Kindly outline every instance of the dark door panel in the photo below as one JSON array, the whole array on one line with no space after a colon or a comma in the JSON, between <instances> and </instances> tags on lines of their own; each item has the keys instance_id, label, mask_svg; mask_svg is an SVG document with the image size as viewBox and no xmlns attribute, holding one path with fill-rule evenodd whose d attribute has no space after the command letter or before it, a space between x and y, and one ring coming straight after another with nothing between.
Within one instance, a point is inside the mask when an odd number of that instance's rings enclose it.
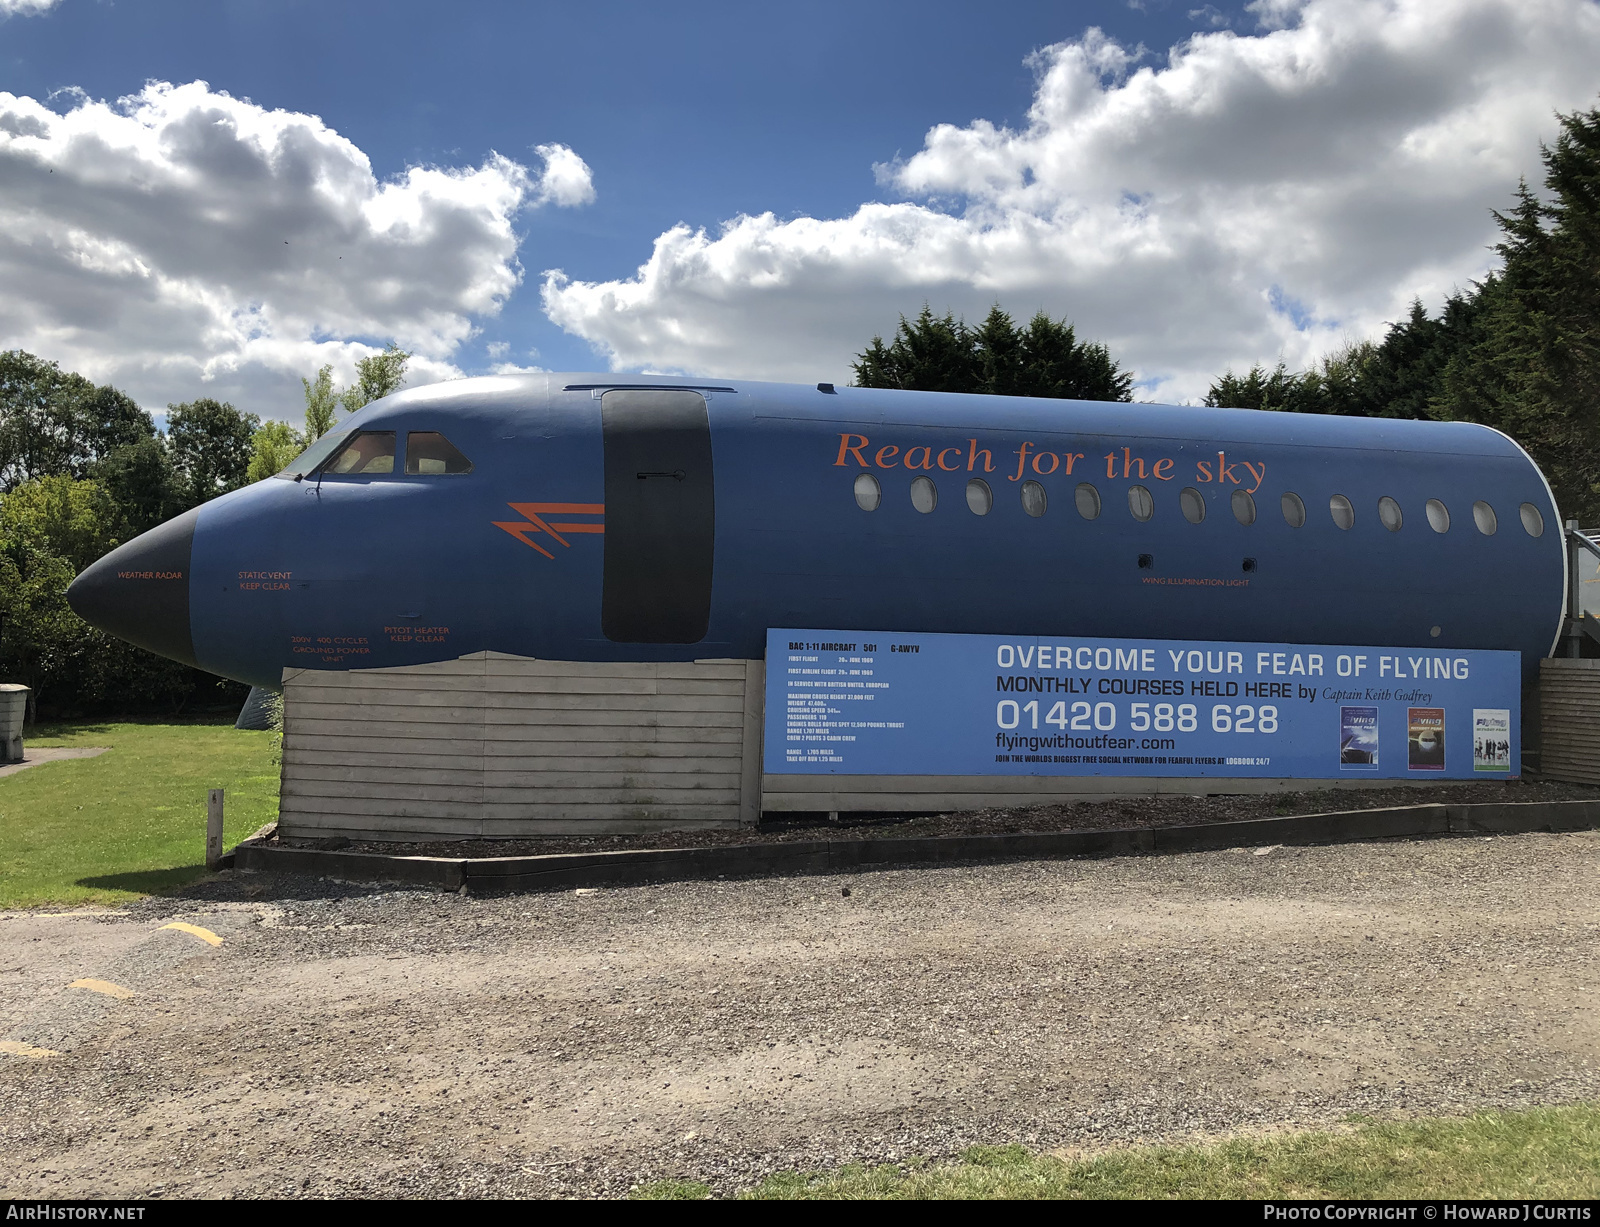
<instances>
[{"instance_id":1,"label":"dark door panel","mask_svg":"<svg viewBox=\"0 0 1600 1227\"><path fill-rule=\"evenodd\" d=\"M705 399L695 391L665 390L613 390L601 398L605 460L605 536L602 629L607 638L621 643L694 643L705 637L709 621L714 545L714 483L708 414Z\"/></svg>"}]
</instances>

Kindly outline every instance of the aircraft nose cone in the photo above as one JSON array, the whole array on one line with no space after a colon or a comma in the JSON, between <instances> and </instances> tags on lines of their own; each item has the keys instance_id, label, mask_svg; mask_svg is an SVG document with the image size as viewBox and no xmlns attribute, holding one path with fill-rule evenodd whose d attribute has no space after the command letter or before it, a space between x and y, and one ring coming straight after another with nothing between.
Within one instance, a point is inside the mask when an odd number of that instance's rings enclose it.
<instances>
[{"instance_id":1,"label":"aircraft nose cone","mask_svg":"<svg viewBox=\"0 0 1600 1227\"><path fill-rule=\"evenodd\" d=\"M67 601L74 612L88 623L112 635L163 656L191 665L196 665L191 634L189 597L192 544L199 509L193 509L125 543L85 569L67 589Z\"/></svg>"}]
</instances>

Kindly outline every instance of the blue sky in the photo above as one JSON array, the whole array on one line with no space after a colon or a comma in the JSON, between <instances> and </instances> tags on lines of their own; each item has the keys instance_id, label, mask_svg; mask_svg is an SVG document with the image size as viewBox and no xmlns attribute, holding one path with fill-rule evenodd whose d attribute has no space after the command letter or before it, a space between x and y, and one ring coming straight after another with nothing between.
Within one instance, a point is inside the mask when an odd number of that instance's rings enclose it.
<instances>
[{"instance_id":1,"label":"blue sky","mask_svg":"<svg viewBox=\"0 0 1600 1227\"><path fill-rule=\"evenodd\" d=\"M549 4L111 3L104 0L0 0L0 91L55 112L196 81L262 109L316 118L365 155L380 186L419 166L469 171L497 153L538 175L541 144L569 147L592 172L591 204L503 206L517 242L491 258L523 274L514 288L440 290L439 302L397 306L392 329L381 305L322 319L226 272L184 267L187 301L237 295L232 312L266 310L254 335L274 330L285 342L203 370L204 343L182 339L183 317L135 346L114 326L116 278L41 292L36 311L0 317L0 346L21 344L130 386L147 405L216 387L264 412L291 412L295 365L316 347L344 370L365 347L432 327L431 377L486 371L501 362L561 369L692 369L718 375L848 378L848 353L926 300L973 314L997 300L1023 314L1043 306L1112 343L1151 391L1193 396L1205 371L1254 359L1303 361L1394 316L1414 292L1432 300L1488 267L1489 213L1535 160L1555 108L1591 104L1600 82L1600 21L1590 0L1434 0L1429 31L1418 32L1419 0L1261 0L1249 7L1113 0L1096 3ZM1471 156L1416 166L1436 179L1369 263L1339 253L1385 227L1395 157L1486 112L1496 118ZM133 205L83 206L145 272L180 258L118 221ZM70 175L77 201L107 189L62 144L26 146L19 136L10 154ZM655 281L634 279L659 237L689 227ZM1368 145L1367 162L1337 153L1340 177L1371 182L1365 195L1326 181L1329 148ZM0 255L0 291L30 297L30 263ZM81 240L49 231L54 206L10 200L57 249ZM1215 238L1234 225L1282 234L1284 247ZM769 213L770 227L726 238L725 223ZM1043 229L1055 237L1031 255L1006 238ZM1281 168L1243 164L1278 140L1286 152ZM1064 103L1041 121L1053 80ZM1191 52L1181 72L1167 61L1175 44ZM543 284L545 269L562 269L570 287ZM1230 299L1219 322L1207 287ZM898 211L878 217L858 212L875 201Z\"/></svg>"}]
</instances>

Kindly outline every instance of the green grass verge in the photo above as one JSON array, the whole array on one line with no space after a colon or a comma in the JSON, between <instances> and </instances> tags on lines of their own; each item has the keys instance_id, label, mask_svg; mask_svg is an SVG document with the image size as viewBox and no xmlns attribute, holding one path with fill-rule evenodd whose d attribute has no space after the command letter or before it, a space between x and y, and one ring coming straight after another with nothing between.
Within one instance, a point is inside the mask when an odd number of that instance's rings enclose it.
<instances>
[{"instance_id":1,"label":"green grass verge","mask_svg":"<svg viewBox=\"0 0 1600 1227\"><path fill-rule=\"evenodd\" d=\"M971 1148L958 1162L846 1167L831 1173L777 1173L743 1196L758 1199L992 1199L1093 1198L1266 1199L1580 1199L1600 1197L1600 1108L1583 1106L1485 1113L1468 1118L1394 1122L1357 1122L1349 1130L1232 1140L1208 1145L1149 1147L1116 1151L1093 1158L1068 1161L1015 1146ZM703 1184L678 1180L641 1186L632 1196L649 1199L684 1199L711 1195Z\"/></svg>"},{"instance_id":2,"label":"green grass verge","mask_svg":"<svg viewBox=\"0 0 1600 1227\"><path fill-rule=\"evenodd\" d=\"M226 789L225 846L231 846L277 816L278 778L273 734L235 730L230 723L153 721L44 726L24 733L27 747L106 746L109 752L94 758L49 762L0 778L0 907L117 902L179 886L204 875L204 839L207 791L212 786Z\"/></svg>"}]
</instances>

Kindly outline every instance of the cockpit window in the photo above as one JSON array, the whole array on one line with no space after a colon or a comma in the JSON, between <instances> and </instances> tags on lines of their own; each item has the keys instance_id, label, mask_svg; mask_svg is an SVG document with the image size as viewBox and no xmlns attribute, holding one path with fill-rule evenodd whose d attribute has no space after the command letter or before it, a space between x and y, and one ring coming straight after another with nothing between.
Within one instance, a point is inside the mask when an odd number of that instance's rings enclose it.
<instances>
[{"instance_id":1,"label":"cockpit window","mask_svg":"<svg viewBox=\"0 0 1600 1227\"><path fill-rule=\"evenodd\" d=\"M409 475L464 474L472 472L473 464L439 432L409 432L407 438L407 446L405 472Z\"/></svg>"},{"instance_id":2,"label":"cockpit window","mask_svg":"<svg viewBox=\"0 0 1600 1227\"><path fill-rule=\"evenodd\" d=\"M349 431L325 434L282 469L274 476L290 479L300 478L309 474L328 457L341 447L348 440Z\"/></svg>"},{"instance_id":3,"label":"cockpit window","mask_svg":"<svg viewBox=\"0 0 1600 1227\"><path fill-rule=\"evenodd\" d=\"M323 468L322 473L329 476L342 475L358 476L390 474L394 471L396 436L394 431L357 432L349 441Z\"/></svg>"}]
</instances>

